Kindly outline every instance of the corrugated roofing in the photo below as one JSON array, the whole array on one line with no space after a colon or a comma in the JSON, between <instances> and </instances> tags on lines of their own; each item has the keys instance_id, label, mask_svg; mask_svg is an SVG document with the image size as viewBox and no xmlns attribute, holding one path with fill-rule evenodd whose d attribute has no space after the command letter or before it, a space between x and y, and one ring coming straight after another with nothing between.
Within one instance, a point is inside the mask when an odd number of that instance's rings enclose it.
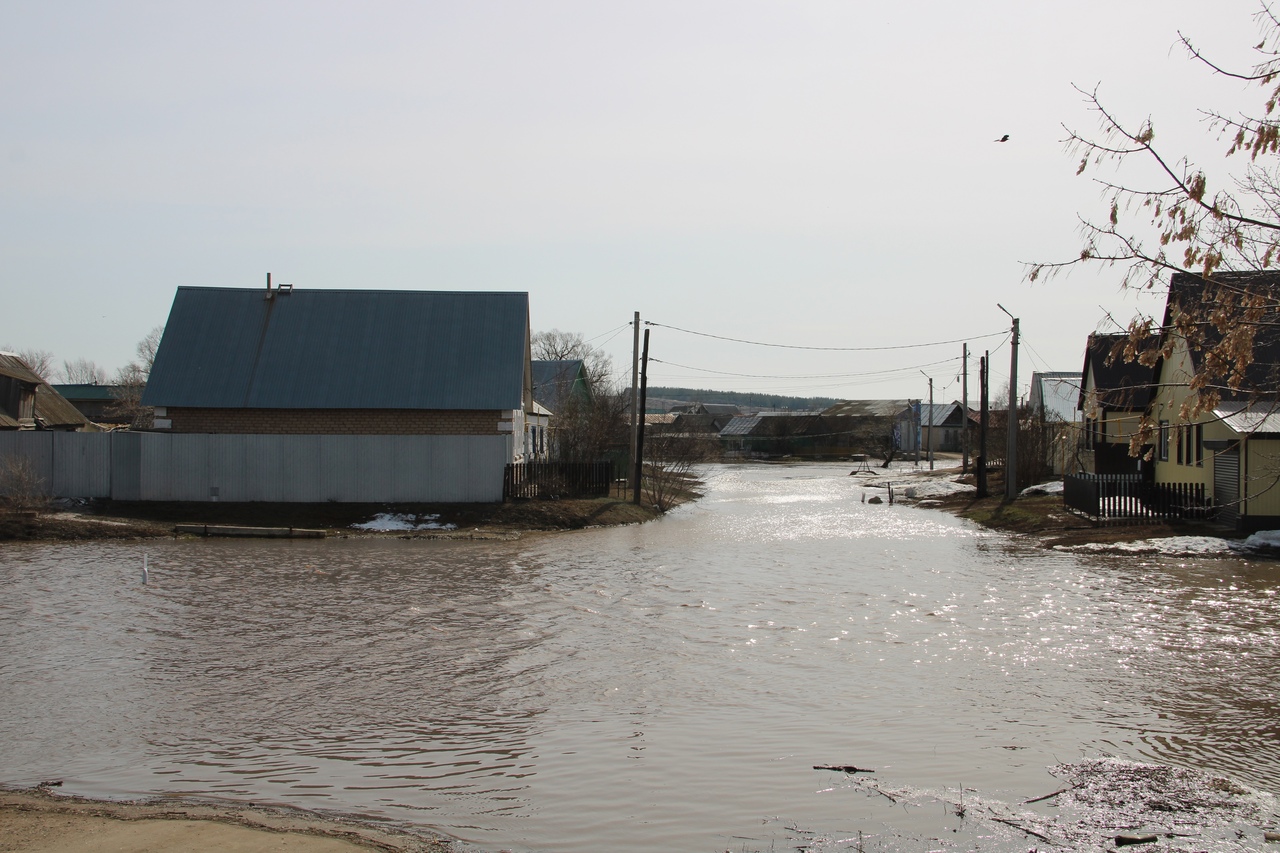
<instances>
[{"instance_id":1,"label":"corrugated roofing","mask_svg":"<svg viewBox=\"0 0 1280 853\"><path fill-rule=\"evenodd\" d=\"M117 391L122 386L93 384L53 384L51 387L69 401L76 401L113 402L119 399Z\"/></svg>"},{"instance_id":2,"label":"corrugated roofing","mask_svg":"<svg viewBox=\"0 0 1280 853\"><path fill-rule=\"evenodd\" d=\"M1091 401L1086 399L1086 390L1083 386L1091 371L1093 385L1090 389L1097 404L1112 410L1143 411L1149 402L1154 374L1153 368L1136 362L1127 362L1122 358L1111 359L1111 354L1117 345L1128 339L1128 334L1095 334L1088 337L1080 391L1075 404L1076 409L1083 410L1091 406Z\"/></svg>"},{"instance_id":3,"label":"corrugated roofing","mask_svg":"<svg viewBox=\"0 0 1280 853\"><path fill-rule=\"evenodd\" d=\"M920 423L922 427L939 427L945 424L949 418L961 408L955 401L949 403L937 403L933 404L925 403L920 404ZM956 418L958 424L962 420L957 413Z\"/></svg>"},{"instance_id":4,"label":"corrugated roofing","mask_svg":"<svg viewBox=\"0 0 1280 853\"><path fill-rule=\"evenodd\" d=\"M9 353L0 353L0 374L14 378L24 383L36 385L34 399L34 415L42 425L50 428L85 427L90 423L76 408L36 374L17 356ZM19 423L11 417L4 417L3 427L16 427Z\"/></svg>"},{"instance_id":5,"label":"corrugated roofing","mask_svg":"<svg viewBox=\"0 0 1280 853\"><path fill-rule=\"evenodd\" d=\"M897 415L912 404L911 400L901 399L899 400L852 400L839 402L824 410L823 414L828 416L859 417L873 416L878 417L892 417Z\"/></svg>"},{"instance_id":6,"label":"corrugated roofing","mask_svg":"<svg viewBox=\"0 0 1280 853\"><path fill-rule=\"evenodd\" d=\"M1280 413L1273 402L1252 405L1236 402L1224 402L1214 409L1214 415L1235 432L1244 435L1280 434Z\"/></svg>"},{"instance_id":7,"label":"corrugated roofing","mask_svg":"<svg viewBox=\"0 0 1280 853\"><path fill-rule=\"evenodd\" d=\"M1069 423L1079 420L1079 405L1083 382L1082 373L1076 372L1052 371L1054 372L1033 372L1033 397L1039 400L1048 417Z\"/></svg>"},{"instance_id":8,"label":"corrugated roofing","mask_svg":"<svg viewBox=\"0 0 1280 853\"><path fill-rule=\"evenodd\" d=\"M521 292L453 292L342 290L295 290L288 292L223 288L179 287L142 401L147 406L232 408L445 409L522 409L528 356L528 294Z\"/></svg>"},{"instance_id":9,"label":"corrugated roofing","mask_svg":"<svg viewBox=\"0 0 1280 853\"><path fill-rule=\"evenodd\" d=\"M758 414L753 416L734 416L725 427L721 429L719 434L722 436L743 435L749 435L756 426L758 426L762 419Z\"/></svg>"}]
</instances>

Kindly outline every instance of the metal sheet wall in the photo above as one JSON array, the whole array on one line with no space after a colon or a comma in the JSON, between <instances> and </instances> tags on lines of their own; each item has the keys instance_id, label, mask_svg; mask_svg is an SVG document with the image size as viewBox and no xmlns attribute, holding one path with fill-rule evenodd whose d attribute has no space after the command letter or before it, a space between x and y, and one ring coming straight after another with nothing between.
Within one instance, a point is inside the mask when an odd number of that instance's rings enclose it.
<instances>
[{"instance_id":1,"label":"metal sheet wall","mask_svg":"<svg viewBox=\"0 0 1280 853\"><path fill-rule=\"evenodd\" d=\"M0 459L12 454L31 460L36 472L58 497L111 497L121 500L185 501L342 502L490 502L502 500L503 469L509 459L508 436L215 435L140 433L71 433L21 432L0 434Z\"/></svg>"}]
</instances>

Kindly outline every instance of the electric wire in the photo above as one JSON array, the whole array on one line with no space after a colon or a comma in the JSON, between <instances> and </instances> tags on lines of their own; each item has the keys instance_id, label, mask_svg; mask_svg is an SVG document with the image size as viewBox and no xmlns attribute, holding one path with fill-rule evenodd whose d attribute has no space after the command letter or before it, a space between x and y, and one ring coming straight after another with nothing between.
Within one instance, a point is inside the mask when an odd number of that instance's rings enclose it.
<instances>
[{"instance_id":1,"label":"electric wire","mask_svg":"<svg viewBox=\"0 0 1280 853\"><path fill-rule=\"evenodd\" d=\"M687 334L749 345L778 348L817 351L840 352L870 352L887 351L959 344L1009 334L1004 331L952 340L887 346L867 347L827 347L771 343L730 337L692 330L652 321L644 321L646 325L674 330Z\"/></svg>"}]
</instances>

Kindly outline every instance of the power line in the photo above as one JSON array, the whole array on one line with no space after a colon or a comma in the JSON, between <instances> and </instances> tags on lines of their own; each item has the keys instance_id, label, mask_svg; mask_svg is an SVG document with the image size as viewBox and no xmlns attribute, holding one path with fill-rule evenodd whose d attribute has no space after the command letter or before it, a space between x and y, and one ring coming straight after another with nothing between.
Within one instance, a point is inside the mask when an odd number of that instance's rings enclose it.
<instances>
[{"instance_id":1,"label":"power line","mask_svg":"<svg viewBox=\"0 0 1280 853\"><path fill-rule=\"evenodd\" d=\"M997 337L1008 334L1004 331L952 340L913 344L873 347L824 347L771 343L741 339L696 331L650 321L644 321L646 325L674 330L697 336L757 346L802 350L846 352L865 352L886 351L958 344L976 340Z\"/></svg>"},{"instance_id":2,"label":"power line","mask_svg":"<svg viewBox=\"0 0 1280 853\"><path fill-rule=\"evenodd\" d=\"M789 380L790 379L829 379L883 376L951 363L955 358L907 367L855 373L782 375L749 374L737 373L704 368L677 363L651 357L650 362L696 371L702 373L745 378Z\"/></svg>"}]
</instances>

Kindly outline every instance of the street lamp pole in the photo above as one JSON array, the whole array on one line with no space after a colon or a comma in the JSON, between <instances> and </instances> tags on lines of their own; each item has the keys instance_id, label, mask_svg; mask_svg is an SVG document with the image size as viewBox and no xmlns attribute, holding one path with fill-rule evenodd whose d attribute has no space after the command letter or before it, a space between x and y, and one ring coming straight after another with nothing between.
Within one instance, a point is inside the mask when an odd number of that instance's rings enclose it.
<instances>
[{"instance_id":1,"label":"street lamp pole","mask_svg":"<svg viewBox=\"0 0 1280 853\"><path fill-rule=\"evenodd\" d=\"M929 399L928 430L926 434L926 445L928 453L929 469L934 471L934 449L932 439L932 432L934 425L934 410L933 379L922 371L920 371L928 381L929 385Z\"/></svg>"}]
</instances>

